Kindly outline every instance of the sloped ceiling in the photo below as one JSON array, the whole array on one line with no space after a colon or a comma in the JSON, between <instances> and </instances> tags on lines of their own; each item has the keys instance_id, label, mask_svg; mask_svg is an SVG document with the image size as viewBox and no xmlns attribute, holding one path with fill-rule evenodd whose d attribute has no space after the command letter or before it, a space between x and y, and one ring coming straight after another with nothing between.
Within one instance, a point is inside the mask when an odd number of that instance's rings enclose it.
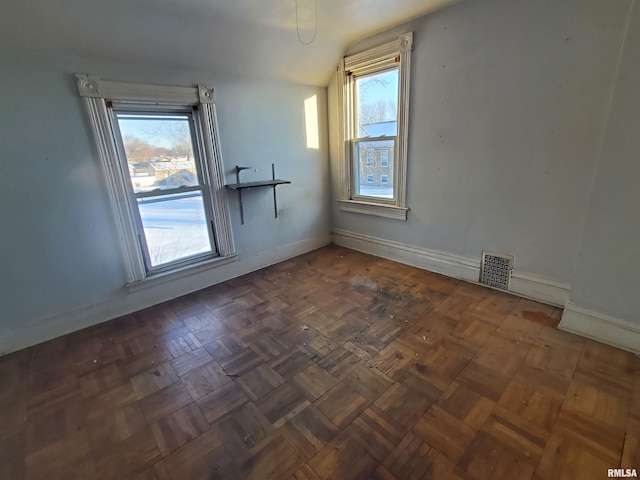
<instances>
[{"instance_id":1,"label":"sloped ceiling","mask_svg":"<svg viewBox=\"0 0 640 480\"><path fill-rule=\"evenodd\" d=\"M296 30L296 0L2 0L0 11L0 46L40 51L84 55L130 63L139 63L270 78L312 85L323 86L327 84L336 64L348 46L358 40L449 4L457 0L317 0L317 36L309 46L300 43ZM314 36L315 0L297 0L300 36L306 43Z\"/></svg>"}]
</instances>

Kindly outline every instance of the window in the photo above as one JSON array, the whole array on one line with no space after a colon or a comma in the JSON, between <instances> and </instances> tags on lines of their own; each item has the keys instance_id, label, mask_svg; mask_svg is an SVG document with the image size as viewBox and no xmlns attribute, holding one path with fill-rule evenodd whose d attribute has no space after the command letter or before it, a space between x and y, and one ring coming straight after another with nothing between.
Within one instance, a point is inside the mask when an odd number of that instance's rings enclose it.
<instances>
[{"instance_id":1,"label":"window","mask_svg":"<svg viewBox=\"0 0 640 480\"><path fill-rule=\"evenodd\" d=\"M77 75L78 87L90 117L106 179L127 270L129 284L172 272L186 272L185 268L233 257L235 253L225 193L212 90L206 87L167 87L105 81L97 77Z\"/></svg>"},{"instance_id":2,"label":"window","mask_svg":"<svg viewBox=\"0 0 640 480\"><path fill-rule=\"evenodd\" d=\"M388 168L389 166L389 151L387 148L383 148L385 149L380 150L380 164L382 168Z\"/></svg>"},{"instance_id":3,"label":"window","mask_svg":"<svg viewBox=\"0 0 640 480\"><path fill-rule=\"evenodd\" d=\"M366 166L369 167L373 167L374 165L374 152L372 148L367 148L366 151Z\"/></svg>"},{"instance_id":4,"label":"window","mask_svg":"<svg viewBox=\"0 0 640 480\"><path fill-rule=\"evenodd\" d=\"M342 126L339 130L344 137L341 146L342 166L339 205L340 210L406 220L407 213L406 200L406 179L407 163L410 53L412 46L413 33L407 33L395 41L364 52L346 57L339 70L341 93ZM375 167L373 151L378 151L380 162L378 167L387 169L386 182L371 186L368 170Z\"/></svg>"},{"instance_id":5,"label":"window","mask_svg":"<svg viewBox=\"0 0 640 480\"><path fill-rule=\"evenodd\" d=\"M388 184L388 175L381 175L380 180L381 184Z\"/></svg>"},{"instance_id":6,"label":"window","mask_svg":"<svg viewBox=\"0 0 640 480\"><path fill-rule=\"evenodd\" d=\"M211 206L207 199L206 185L203 181L204 166L194 140L195 136L192 112L167 112L160 108L152 113L143 110L139 113L134 106L127 104L112 107L119 131L117 138L120 148L120 160L127 169L131 182L134 217L147 270L153 271L195 258L215 255L215 241L211 227Z\"/></svg>"},{"instance_id":7,"label":"window","mask_svg":"<svg viewBox=\"0 0 640 480\"><path fill-rule=\"evenodd\" d=\"M399 68L393 58L392 64L382 71L377 70L372 73L352 74L353 79L354 96L353 100L354 112L353 126L355 130L352 135L351 142L354 153L351 167L354 174L354 181L352 187L352 197L366 200L370 198L376 201L383 199L394 199L393 189L367 186L358 181L363 167L359 154L360 150L366 150L366 167L374 167L374 149L393 148L397 142L398 84Z\"/></svg>"},{"instance_id":8,"label":"window","mask_svg":"<svg viewBox=\"0 0 640 480\"><path fill-rule=\"evenodd\" d=\"M367 183L372 184L374 181L374 175L372 174L368 174L367 173L366 178Z\"/></svg>"}]
</instances>

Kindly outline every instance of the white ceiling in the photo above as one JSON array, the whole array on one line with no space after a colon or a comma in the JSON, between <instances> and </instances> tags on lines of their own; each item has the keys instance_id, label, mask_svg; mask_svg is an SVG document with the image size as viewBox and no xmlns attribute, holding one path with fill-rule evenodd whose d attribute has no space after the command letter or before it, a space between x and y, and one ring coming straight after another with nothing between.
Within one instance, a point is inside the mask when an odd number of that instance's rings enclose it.
<instances>
[{"instance_id":1,"label":"white ceiling","mask_svg":"<svg viewBox=\"0 0 640 480\"><path fill-rule=\"evenodd\" d=\"M337 62L349 45L363 38L449 4L456 0L318 0L318 25L316 38L310 46L301 45L296 34L296 0L0 0L0 45L4 47L84 55L130 63L139 63L244 75L261 76L299 83L322 86L326 85ZM314 0L298 0L301 38L306 42L312 38L315 13Z\"/></svg>"}]
</instances>

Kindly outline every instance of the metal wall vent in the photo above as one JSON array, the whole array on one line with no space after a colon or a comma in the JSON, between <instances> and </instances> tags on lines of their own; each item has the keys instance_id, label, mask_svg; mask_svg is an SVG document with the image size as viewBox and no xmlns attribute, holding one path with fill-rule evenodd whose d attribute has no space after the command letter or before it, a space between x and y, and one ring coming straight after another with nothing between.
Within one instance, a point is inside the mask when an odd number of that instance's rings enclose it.
<instances>
[{"instance_id":1,"label":"metal wall vent","mask_svg":"<svg viewBox=\"0 0 640 480\"><path fill-rule=\"evenodd\" d=\"M513 266L514 257L512 256L483 251L480 275L480 283L496 288L505 290L509 290L509 283Z\"/></svg>"}]
</instances>

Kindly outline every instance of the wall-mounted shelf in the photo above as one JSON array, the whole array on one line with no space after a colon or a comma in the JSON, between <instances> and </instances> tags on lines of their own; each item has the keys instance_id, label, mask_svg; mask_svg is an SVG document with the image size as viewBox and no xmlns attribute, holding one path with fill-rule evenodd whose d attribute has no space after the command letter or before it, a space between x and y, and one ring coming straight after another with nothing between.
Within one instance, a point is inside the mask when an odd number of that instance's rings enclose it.
<instances>
[{"instance_id":1,"label":"wall-mounted shelf","mask_svg":"<svg viewBox=\"0 0 640 480\"><path fill-rule=\"evenodd\" d=\"M283 184L290 184L291 181L279 179L275 179L275 165L272 163L272 180L266 180L241 183L239 176L241 171L245 169L249 169L252 167L241 167L236 165L235 168L237 183L233 184L227 184L226 187L233 190L236 190L238 193L240 209L241 224L244 224L244 210L242 196L242 191L248 189L264 187L273 187L274 210L275 218L278 218L276 187Z\"/></svg>"},{"instance_id":2,"label":"wall-mounted shelf","mask_svg":"<svg viewBox=\"0 0 640 480\"><path fill-rule=\"evenodd\" d=\"M262 181L250 182L231 184L225 185L229 188L235 190L239 190L260 187L281 185L282 184L290 184L291 181L279 179L269 180Z\"/></svg>"}]
</instances>

